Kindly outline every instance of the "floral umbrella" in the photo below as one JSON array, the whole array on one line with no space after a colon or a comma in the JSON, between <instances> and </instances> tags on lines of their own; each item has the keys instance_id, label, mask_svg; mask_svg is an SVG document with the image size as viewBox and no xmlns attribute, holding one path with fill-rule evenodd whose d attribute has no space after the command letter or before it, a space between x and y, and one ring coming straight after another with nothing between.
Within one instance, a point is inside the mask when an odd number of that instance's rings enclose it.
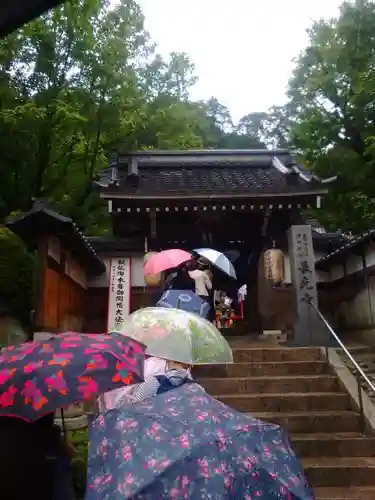
<instances>
[{"instance_id":1,"label":"floral umbrella","mask_svg":"<svg viewBox=\"0 0 375 500\"><path fill-rule=\"evenodd\" d=\"M279 426L257 420L234 410L211 397L198 384L190 383L139 403L110 411L97 417L89 428L88 478L85 500L134 500L187 499L206 500L210 499L273 500L313 500L314 496L307 483L301 463L293 451L288 435Z\"/></svg>"},{"instance_id":2,"label":"floral umbrella","mask_svg":"<svg viewBox=\"0 0 375 500\"><path fill-rule=\"evenodd\" d=\"M92 334L83 335L71 332L65 334L61 334L49 340L38 341L5 348L0 351L0 417L17 417L27 421L33 421L60 408L64 408L79 401L89 400L104 392L143 381L144 346L128 337L117 335L112 336Z\"/></svg>"},{"instance_id":3,"label":"floral umbrella","mask_svg":"<svg viewBox=\"0 0 375 500\"><path fill-rule=\"evenodd\" d=\"M147 346L147 354L165 359L172 360L191 365L205 365L212 364L233 363L232 349L217 328L205 319L194 314L180 309L157 307L151 307L138 310L131 314L125 321L120 331Z\"/></svg>"}]
</instances>

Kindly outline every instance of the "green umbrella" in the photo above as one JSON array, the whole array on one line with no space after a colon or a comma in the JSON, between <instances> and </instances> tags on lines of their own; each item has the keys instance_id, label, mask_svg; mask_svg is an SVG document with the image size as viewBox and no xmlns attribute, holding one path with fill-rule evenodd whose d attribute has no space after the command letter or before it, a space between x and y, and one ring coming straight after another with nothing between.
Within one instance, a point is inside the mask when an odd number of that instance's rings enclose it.
<instances>
[{"instance_id":1,"label":"green umbrella","mask_svg":"<svg viewBox=\"0 0 375 500\"><path fill-rule=\"evenodd\" d=\"M148 347L147 354L165 359L193 365L200 365L233 363L232 349L217 328L205 319L194 314L179 309L156 307L150 307L135 311L125 320L120 332L141 342Z\"/></svg>"}]
</instances>

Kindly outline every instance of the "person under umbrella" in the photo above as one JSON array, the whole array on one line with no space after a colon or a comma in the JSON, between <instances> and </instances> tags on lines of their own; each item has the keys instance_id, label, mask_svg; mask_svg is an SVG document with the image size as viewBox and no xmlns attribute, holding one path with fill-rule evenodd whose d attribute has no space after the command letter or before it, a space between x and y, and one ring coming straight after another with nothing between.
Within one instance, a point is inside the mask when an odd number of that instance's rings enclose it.
<instances>
[{"instance_id":1,"label":"person under umbrella","mask_svg":"<svg viewBox=\"0 0 375 500\"><path fill-rule=\"evenodd\" d=\"M144 269L144 275L155 275L167 270L172 269L178 268L182 264L192 259L192 255L184 250L176 249L168 249L170 250L165 250L153 255L149 258L145 264Z\"/></svg>"},{"instance_id":2,"label":"person under umbrella","mask_svg":"<svg viewBox=\"0 0 375 500\"><path fill-rule=\"evenodd\" d=\"M122 327L129 336L147 346L147 355L169 360L173 360L190 366L204 364L224 364L233 363L233 357L232 350L227 341L215 326L204 318L196 314L175 308L155 307L149 307L135 311L126 318Z\"/></svg>"},{"instance_id":3,"label":"person under umbrella","mask_svg":"<svg viewBox=\"0 0 375 500\"><path fill-rule=\"evenodd\" d=\"M187 364L171 360L166 360L166 369L164 373L155 375L148 377L146 381L135 386L133 393L132 393L130 402L134 404L144 400L158 395L181 386L186 383L195 383L191 376L191 366Z\"/></svg>"},{"instance_id":4,"label":"person under umbrella","mask_svg":"<svg viewBox=\"0 0 375 500\"><path fill-rule=\"evenodd\" d=\"M168 288L171 290L187 290L195 292L195 283L194 279L190 276L189 272L194 266L193 262L188 264L184 263L177 268L175 273L170 280Z\"/></svg>"},{"instance_id":5,"label":"person under umbrella","mask_svg":"<svg viewBox=\"0 0 375 500\"><path fill-rule=\"evenodd\" d=\"M164 375L168 369L167 359L172 360L179 359L182 364L180 368L185 369L193 364L210 363L233 363L232 352L228 344L220 332L202 317L180 309L160 307L140 309L132 313L116 333L129 335L148 346L147 352L149 357L145 362L144 378L146 383L155 376ZM134 385L109 392L99 398L99 410L103 412L132 402L139 386Z\"/></svg>"},{"instance_id":6,"label":"person under umbrella","mask_svg":"<svg viewBox=\"0 0 375 500\"><path fill-rule=\"evenodd\" d=\"M237 279L236 272L233 265L230 261L226 255L216 250L208 248L202 248L194 250L194 253L208 261L215 267L231 278Z\"/></svg>"},{"instance_id":7,"label":"person under umbrella","mask_svg":"<svg viewBox=\"0 0 375 500\"><path fill-rule=\"evenodd\" d=\"M277 425L260 421L232 409L210 396L196 382L185 379L185 383L162 390L153 391L136 404L110 411L94 420L89 429L88 479L85 500L131 500L188 499L200 500L209 499L313 500L314 496L306 480L302 466L292 449L288 435Z\"/></svg>"},{"instance_id":8,"label":"person under umbrella","mask_svg":"<svg viewBox=\"0 0 375 500\"><path fill-rule=\"evenodd\" d=\"M108 411L114 408L120 407L126 404L130 404L133 400L133 394L137 389L137 383L131 386L127 386L107 392L98 398L98 408L100 412ZM150 356L145 360L144 367L144 378L145 382L156 376L162 375L167 371L168 367L167 361L164 359ZM121 330L119 333L122 334Z\"/></svg>"},{"instance_id":9,"label":"person under umbrella","mask_svg":"<svg viewBox=\"0 0 375 500\"><path fill-rule=\"evenodd\" d=\"M202 299L191 290L177 290L171 289L164 292L164 293L156 304L158 307L173 308L179 309L199 315L200 317L207 318L210 312L210 306L207 300Z\"/></svg>"},{"instance_id":10,"label":"person under umbrella","mask_svg":"<svg viewBox=\"0 0 375 500\"><path fill-rule=\"evenodd\" d=\"M210 308L208 318L212 322L215 318L215 314L212 297L213 297L212 276L209 267L208 263L203 260L205 259L200 259L197 261L197 265L196 269L189 271L190 277L194 279L195 283L195 292L202 300L206 301Z\"/></svg>"},{"instance_id":11,"label":"person under umbrella","mask_svg":"<svg viewBox=\"0 0 375 500\"><path fill-rule=\"evenodd\" d=\"M72 452L54 422L54 414L57 409L79 401L87 401L97 394L113 388L143 380L143 367L145 347L132 339L123 337L103 335L82 335L68 332L51 339L4 348L0 353L0 436L2 447L0 467L1 498L5 500L18 500L33 497L43 500L72 499L72 493L67 484L56 479L62 479L63 468L68 466L68 459Z\"/></svg>"}]
</instances>

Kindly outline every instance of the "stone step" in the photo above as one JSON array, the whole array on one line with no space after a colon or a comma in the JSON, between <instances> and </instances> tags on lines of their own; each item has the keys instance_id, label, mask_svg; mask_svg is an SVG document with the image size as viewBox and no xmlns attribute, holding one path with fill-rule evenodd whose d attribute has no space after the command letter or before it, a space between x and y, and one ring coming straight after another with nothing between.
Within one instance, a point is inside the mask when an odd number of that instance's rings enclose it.
<instances>
[{"instance_id":1,"label":"stone step","mask_svg":"<svg viewBox=\"0 0 375 500\"><path fill-rule=\"evenodd\" d=\"M279 425L290 433L326 433L349 432L360 432L360 426L361 422L359 414L354 411L296 411L287 413L271 412L252 412L249 416Z\"/></svg>"},{"instance_id":2,"label":"stone step","mask_svg":"<svg viewBox=\"0 0 375 500\"><path fill-rule=\"evenodd\" d=\"M292 434L291 437L293 444L293 448L297 455L301 457L343 457L347 456L358 457L375 457L375 436L365 436L359 433L313 433L309 434Z\"/></svg>"},{"instance_id":3,"label":"stone step","mask_svg":"<svg viewBox=\"0 0 375 500\"><path fill-rule=\"evenodd\" d=\"M302 460L306 476L309 483L312 488L321 487L332 487L375 486L375 457L319 457L317 458L303 458Z\"/></svg>"},{"instance_id":4,"label":"stone step","mask_svg":"<svg viewBox=\"0 0 375 500\"><path fill-rule=\"evenodd\" d=\"M217 395L217 398L225 404L239 411L252 412L283 412L306 411L316 411L320 410L325 411L333 410L332 411L351 410L351 403L349 395L345 393L322 393L282 393L276 394L272 393L264 394L235 394Z\"/></svg>"},{"instance_id":5,"label":"stone step","mask_svg":"<svg viewBox=\"0 0 375 500\"><path fill-rule=\"evenodd\" d=\"M325 361L285 361L280 362L263 362L251 363L245 362L223 365L201 366L195 367L193 373L195 377L200 378L207 377L211 378L216 377L231 378L244 377L248 377L296 375L323 374L328 374L330 371L330 365Z\"/></svg>"},{"instance_id":6,"label":"stone step","mask_svg":"<svg viewBox=\"0 0 375 500\"><path fill-rule=\"evenodd\" d=\"M375 487L371 486L369 487L320 487L314 489L315 500L375 500Z\"/></svg>"},{"instance_id":7,"label":"stone step","mask_svg":"<svg viewBox=\"0 0 375 500\"><path fill-rule=\"evenodd\" d=\"M232 348L234 362L269 362L292 361L318 361L323 360L323 356L319 348L289 348L281 347L278 345L260 348L258 347L239 348L235 347Z\"/></svg>"},{"instance_id":8,"label":"stone step","mask_svg":"<svg viewBox=\"0 0 375 500\"><path fill-rule=\"evenodd\" d=\"M203 378L199 381L207 391L212 395L224 394L261 393L276 393L299 392L340 392L340 387L336 377L331 375L316 375L294 375L283 376L223 378L219 377L211 378Z\"/></svg>"}]
</instances>

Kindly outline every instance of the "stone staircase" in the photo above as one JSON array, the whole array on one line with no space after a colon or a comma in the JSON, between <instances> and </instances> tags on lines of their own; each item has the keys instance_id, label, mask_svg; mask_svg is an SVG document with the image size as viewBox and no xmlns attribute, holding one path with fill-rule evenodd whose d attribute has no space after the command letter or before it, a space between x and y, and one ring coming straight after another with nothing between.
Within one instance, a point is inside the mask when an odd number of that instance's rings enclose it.
<instances>
[{"instance_id":1,"label":"stone staircase","mask_svg":"<svg viewBox=\"0 0 375 500\"><path fill-rule=\"evenodd\" d=\"M258 345L247 347L242 346L233 348L235 364L223 366L201 367L195 370L195 375L208 392L235 409L248 413L257 418L279 424L290 433L296 452L302 459L307 477L315 492L316 500L375 500L375 435L361 433L361 419L348 394L341 388L337 377L333 375L329 365L318 348L289 348L288 347Z\"/></svg>"}]
</instances>

